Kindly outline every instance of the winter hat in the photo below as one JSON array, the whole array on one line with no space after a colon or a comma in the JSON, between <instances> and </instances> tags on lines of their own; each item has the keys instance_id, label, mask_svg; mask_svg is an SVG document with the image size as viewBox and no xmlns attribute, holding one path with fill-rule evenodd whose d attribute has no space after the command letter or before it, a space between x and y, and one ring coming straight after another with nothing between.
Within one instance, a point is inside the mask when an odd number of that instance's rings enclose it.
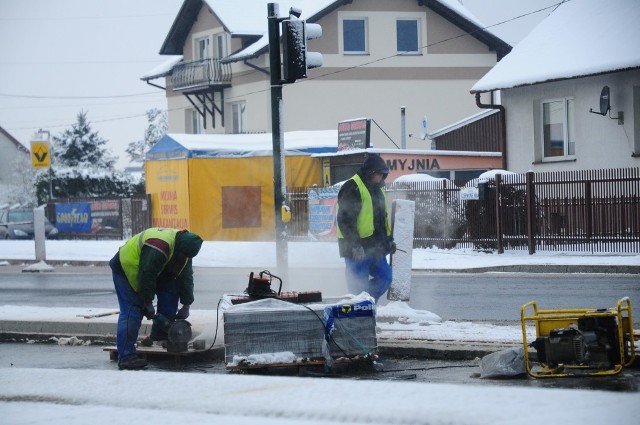
<instances>
[{"instance_id":1,"label":"winter hat","mask_svg":"<svg viewBox=\"0 0 640 425\"><path fill-rule=\"evenodd\" d=\"M385 161L377 154L368 154L363 164L362 168L362 172L366 178L367 177L376 172L382 173L386 177L388 175L389 171Z\"/></svg>"},{"instance_id":2,"label":"winter hat","mask_svg":"<svg viewBox=\"0 0 640 425\"><path fill-rule=\"evenodd\" d=\"M185 231L177 235L175 246L175 250L180 253L190 258L195 257L198 253L201 247L203 241L196 233Z\"/></svg>"}]
</instances>

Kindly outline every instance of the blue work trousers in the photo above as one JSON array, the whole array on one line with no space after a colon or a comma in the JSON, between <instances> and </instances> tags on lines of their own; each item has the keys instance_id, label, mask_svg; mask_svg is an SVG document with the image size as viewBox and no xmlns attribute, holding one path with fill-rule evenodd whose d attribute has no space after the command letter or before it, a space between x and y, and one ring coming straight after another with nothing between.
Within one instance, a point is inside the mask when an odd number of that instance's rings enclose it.
<instances>
[{"instance_id":1,"label":"blue work trousers","mask_svg":"<svg viewBox=\"0 0 640 425\"><path fill-rule=\"evenodd\" d=\"M109 264L112 270L112 274L116 293L118 299L120 311L118 319L116 338L116 343L119 363L131 357L136 356L136 349L135 344L137 340L139 330L141 326L143 314L143 302L139 296L130 285L120 263L118 254L111 259Z\"/></svg>"},{"instance_id":2,"label":"blue work trousers","mask_svg":"<svg viewBox=\"0 0 640 425\"><path fill-rule=\"evenodd\" d=\"M361 261L357 261L351 258L345 256L345 264L346 268L345 273L346 277L347 287L350 293L357 295L364 291L373 297L377 305L379 299L390 287L392 280L392 270L386 259L386 255L377 257L368 257Z\"/></svg>"}]
</instances>

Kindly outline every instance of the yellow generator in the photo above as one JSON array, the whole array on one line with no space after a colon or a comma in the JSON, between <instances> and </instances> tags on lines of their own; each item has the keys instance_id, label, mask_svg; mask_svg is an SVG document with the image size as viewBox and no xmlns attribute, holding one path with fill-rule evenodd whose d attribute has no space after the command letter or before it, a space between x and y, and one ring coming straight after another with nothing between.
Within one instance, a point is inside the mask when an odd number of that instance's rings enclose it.
<instances>
[{"instance_id":1,"label":"yellow generator","mask_svg":"<svg viewBox=\"0 0 640 425\"><path fill-rule=\"evenodd\" d=\"M533 356L525 355L525 365L528 375L537 378L553 377L614 375L620 373L623 368L632 364L635 357L635 352L631 300L627 297L618 300L616 307L601 309L540 310L534 300L521 306L521 319L524 350L526 354L531 346L537 352L537 362L533 360ZM527 339L527 324L535 323L536 339L530 343Z\"/></svg>"}]
</instances>

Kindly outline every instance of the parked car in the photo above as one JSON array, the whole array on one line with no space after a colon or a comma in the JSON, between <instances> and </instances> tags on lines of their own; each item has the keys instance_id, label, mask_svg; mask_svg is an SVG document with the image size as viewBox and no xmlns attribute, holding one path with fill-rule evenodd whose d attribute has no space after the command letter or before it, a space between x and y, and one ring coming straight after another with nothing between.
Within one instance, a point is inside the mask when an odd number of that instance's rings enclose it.
<instances>
[{"instance_id":1,"label":"parked car","mask_svg":"<svg viewBox=\"0 0 640 425\"><path fill-rule=\"evenodd\" d=\"M7 211L2 215L0 223L0 238L4 232L5 229L4 239L34 239L34 222L33 209L13 209ZM58 231L54 225L45 217L45 235L47 239L58 239Z\"/></svg>"}]
</instances>

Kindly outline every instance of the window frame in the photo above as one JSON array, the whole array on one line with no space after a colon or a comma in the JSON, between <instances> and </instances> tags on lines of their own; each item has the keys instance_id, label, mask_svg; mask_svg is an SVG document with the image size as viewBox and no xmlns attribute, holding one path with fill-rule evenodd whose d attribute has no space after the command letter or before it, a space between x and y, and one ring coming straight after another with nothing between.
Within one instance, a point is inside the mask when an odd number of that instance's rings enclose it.
<instances>
[{"instance_id":1,"label":"window frame","mask_svg":"<svg viewBox=\"0 0 640 425\"><path fill-rule=\"evenodd\" d=\"M246 104L245 100L240 102L235 102L231 104L232 116L232 134L242 134L247 132L246 117ZM237 109L241 107L241 110Z\"/></svg>"},{"instance_id":2,"label":"window frame","mask_svg":"<svg viewBox=\"0 0 640 425\"><path fill-rule=\"evenodd\" d=\"M207 34L207 36L203 36L194 38L194 49L193 56L195 61L203 60L211 58L210 44L211 46L210 38ZM206 55L202 57L203 50L200 44L201 42L205 42L206 45L204 51Z\"/></svg>"},{"instance_id":3,"label":"window frame","mask_svg":"<svg viewBox=\"0 0 640 425\"><path fill-rule=\"evenodd\" d=\"M369 43L368 18L364 17L359 17L349 16L341 19L341 33L342 37L341 50L344 55L364 55L369 54ZM363 23L363 28L362 41L364 45L364 50L346 50L346 45L347 40L345 26L345 21L359 21Z\"/></svg>"},{"instance_id":4,"label":"window frame","mask_svg":"<svg viewBox=\"0 0 640 425\"><path fill-rule=\"evenodd\" d=\"M204 132L203 118L201 114L194 108L189 108L191 109L187 109L188 115L187 120L188 118L188 126L189 134L203 134Z\"/></svg>"},{"instance_id":5,"label":"window frame","mask_svg":"<svg viewBox=\"0 0 640 425\"><path fill-rule=\"evenodd\" d=\"M575 150L575 99L571 96L565 97L544 99L540 101L539 113L540 115L540 157L542 162L550 162L575 159L576 155ZM548 142L545 130L545 106L554 103L562 103L562 109L561 113L562 119L562 155L553 155L549 154L552 148L552 142L551 131L549 131L549 138ZM558 124L551 122L549 125Z\"/></svg>"},{"instance_id":6,"label":"window frame","mask_svg":"<svg viewBox=\"0 0 640 425\"><path fill-rule=\"evenodd\" d=\"M220 59L224 58L228 56L228 45L227 40L228 40L226 32L221 32L213 35L215 43L214 42L215 50L214 55L216 59Z\"/></svg>"},{"instance_id":7,"label":"window frame","mask_svg":"<svg viewBox=\"0 0 640 425\"><path fill-rule=\"evenodd\" d=\"M420 18L404 17L399 17L395 19L396 23L396 53L401 56L418 55L422 55L422 40L421 42L422 36L421 31L422 23ZM407 22L412 21L415 25L415 40L416 50L400 50L399 47L400 39L400 35L398 25L401 21Z\"/></svg>"}]
</instances>

